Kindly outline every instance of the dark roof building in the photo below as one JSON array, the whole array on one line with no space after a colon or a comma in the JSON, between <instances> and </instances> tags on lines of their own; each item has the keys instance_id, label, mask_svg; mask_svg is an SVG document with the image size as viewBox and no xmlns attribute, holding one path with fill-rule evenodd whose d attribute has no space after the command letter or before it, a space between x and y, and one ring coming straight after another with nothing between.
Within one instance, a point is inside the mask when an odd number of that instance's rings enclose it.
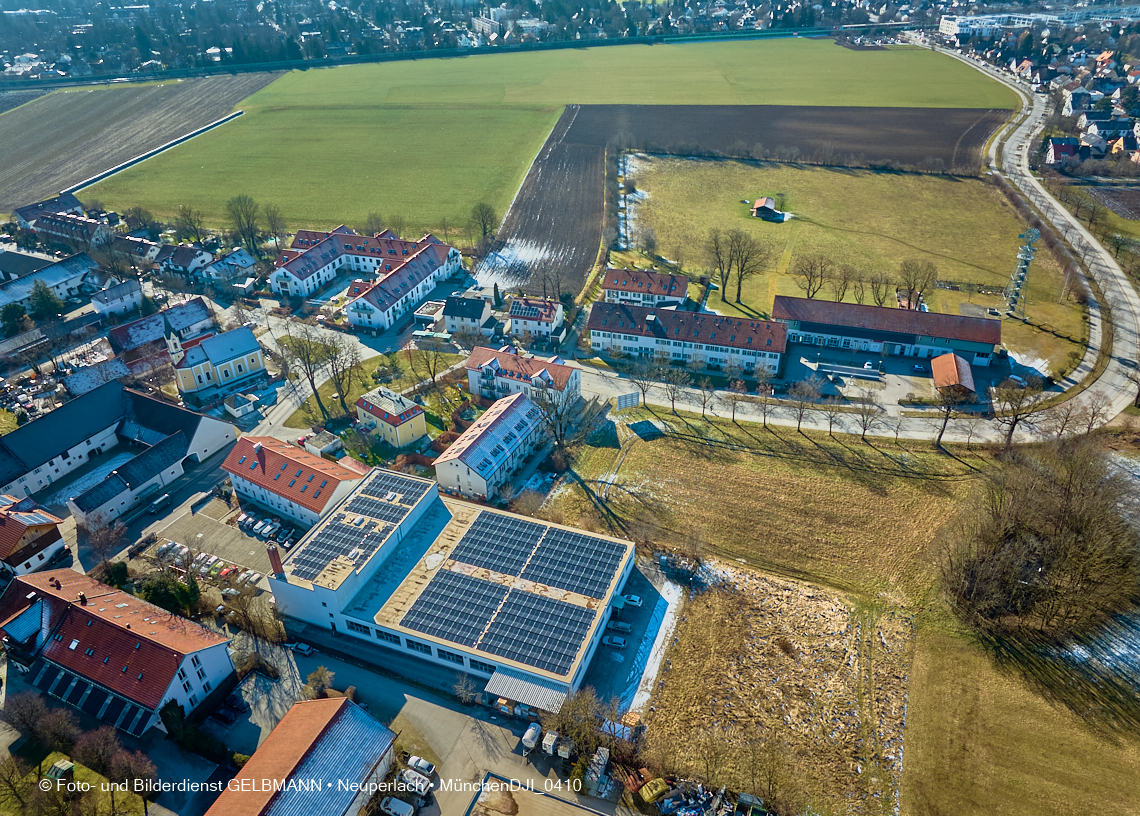
<instances>
[{"instance_id":1,"label":"dark roof building","mask_svg":"<svg viewBox=\"0 0 1140 816\"><path fill-rule=\"evenodd\" d=\"M606 302L629 302L635 305L655 306L671 302L682 303L687 299L689 279L682 275L665 274L646 270L606 269L603 275L603 288Z\"/></svg>"},{"instance_id":2,"label":"dark roof building","mask_svg":"<svg viewBox=\"0 0 1140 816\"><path fill-rule=\"evenodd\" d=\"M26 682L101 721L137 737L158 721L158 712L171 700L190 712L235 671L227 649L229 638L68 568L17 577L0 599L0 624L12 665L25 674Z\"/></svg>"},{"instance_id":3,"label":"dark roof building","mask_svg":"<svg viewBox=\"0 0 1140 816\"><path fill-rule=\"evenodd\" d=\"M989 365L1001 344L1001 321L923 311L781 296L776 296L772 316L787 326L789 341L871 352L878 354L929 358L949 352L959 353L974 365Z\"/></svg>"},{"instance_id":4,"label":"dark roof building","mask_svg":"<svg viewBox=\"0 0 1140 816\"><path fill-rule=\"evenodd\" d=\"M70 213L77 215L83 215L83 208L81 202L71 193L63 193L55 197L30 205L22 207L16 209L14 214L20 227L26 229L32 227L40 216L45 214Z\"/></svg>"},{"instance_id":5,"label":"dark roof building","mask_svg":"<svg viewBox=\"0 0 1140 816\"><path fill-rule=\"evenodd\" d=\"M484 310L487 305L485 301L474 298L448 297L445 302L443 312L444 318L448 317L471 320L477 320L482 318Z\"/></svg>"},{"instance_id":6,"label":"dark roof building","mask_svg":"<svg viewBox=\"0 0 1140 816\"><path fill-rule=\"evenodd\" d=\"M0 280L7 281L16 279L32 273L51 265L55 261L52 259L24 253L13 250L0 251Z\"/></svg>"}]
</instances>

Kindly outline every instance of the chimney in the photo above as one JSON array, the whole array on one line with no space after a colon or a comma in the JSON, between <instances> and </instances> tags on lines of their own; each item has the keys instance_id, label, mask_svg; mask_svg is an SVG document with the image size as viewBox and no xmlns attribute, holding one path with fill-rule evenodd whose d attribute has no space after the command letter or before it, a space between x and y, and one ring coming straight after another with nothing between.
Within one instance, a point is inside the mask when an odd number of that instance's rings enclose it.
<instances>
[{"instance_id":1,"label":"chimney","mask_svg":"<svg viewBox=\"0 0 1140 816\"><path fill-rule=\"evenodd\" d=\"M131 630L131 625L129 622L125 624L125 628L129 630L130 628Z\"/></svg>"},{"instance_id":2,"label":"chimney","mask_svg":"<svg viewBox=\"0 0 1140 816\"><path fill-rule=\"evenodd\" d=\"M270 560L274 576L280 578L284 578L284 569L279 550L275 544L271 542L267 544L267 553Z\"/></svg>"},{"instance_id":3,"label":"chimney","mask_svg":"<svg viewBox=\"0 0 1140 816\"><path fill-rule=\"evenodd\" d=\"M79 603L84 606L87 605L87 598L84 592L79 592L78 597Z\"/></svg>"}]
</instances>

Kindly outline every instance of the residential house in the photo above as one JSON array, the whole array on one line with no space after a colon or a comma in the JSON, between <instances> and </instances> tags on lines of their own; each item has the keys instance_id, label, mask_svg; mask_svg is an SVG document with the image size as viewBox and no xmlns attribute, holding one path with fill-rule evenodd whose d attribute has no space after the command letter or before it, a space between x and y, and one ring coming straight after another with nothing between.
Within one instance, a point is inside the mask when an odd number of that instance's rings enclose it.
<instances>
[{"instance_id":1,"label":"residential house","mask_svg":"<svg viewBox=\"0 0 1140 816\"><path fill-rule=\"evenodd\" d=\"M614 303L628 303L632 305L657 307L680 306L684 304L688 295L689 279L682 275L665 274L646 270L606 269L603 276L604 301Z\"/></svg>"},{"instance_id":2,"label":"residential house","mask_svg":"<svg viewBox=\"0 0 1140 816\"><path fill-rule=\"evenodd\" d=\"M243 248L234 248L232 251L219 257L204 269L203 277L220 281L229 281L239 277L243 279L251 274L256 264L256 259Z\"/></svg>"},{"instance_id":3,"label":"residential house","mask_svg":"<svg viewBox=\"0 0 1140 816\"><path fill-rule=\"evenodd\" d=\"M240 497L253 501L307 526L313 525L344 498L362 479L361 473L308 452L304 449L271 437L244 436L234 445L221 468L230 474L232 484Z\"/></svg>"},{"instance_id":4,"label":"residential house","mask_svg":"<svg viewBox=\"0 0 1140 816\"><path fill-rule=\"evenodd\" d=\"M305 441L303 446L306 451L318 456L331 456L344 447L341 438L326 430L323 430L308 437Z\"/></svg>"},{"instance_id":5,"label":"residential house","mask_svg":"<svg viewBox=\"0 0 1140 816\"><path fill-rule=\"evenodd\" d=\"M250 396L239 394L233 394L224 400L224 410L235 418L240 418L252 413L257 410L257 405L259 401L256 396Z\"/></svg>"},{"instance_id":6,"label":"residential house","mask_svg":"<svg viewBox=\"0 0 1140 816\"><path fill-rule=\"evenodd\" d=\"M1048 142L1045 160L1047 164L1056 165L1064 163L1066 160L1078 158L1080 143L1078 139L1070 137L1051 137Z\"/></svg>"},{"instance_id":7,"label":"residential house","mask_svg":"<svg viewBox=\"0 0 1140 816\"><path fill-rule=\"evenodd\" d=\"M1001 320L931 312L782 296L776 296L772 313L773 319L786 325L790 342L868 352L873 354L924 358L937 357L949 352L957 353L975 365L988 366L1001 347Z\"/></svg>"},{"instance_id":8,"label":"residential house","mask_svg":"<svg viewBox=\"0 0 1140 816\"><path fill-rule=\"evenodd\" d=\"M203 298L196 297L188 301L171 306L155 314L112 328L108 335L112 350L134 370L143 370L165 364L171 360L167 338L177 339L183 349L191 339L205 339L204 334L214 327L213 316Z\"/></svg>"},{"instance_id":9,"label":"residential house","mask_svg":"<svg viewBox=\"0 0 1140 816\"><path fill-rule=\"evenodd\" d=\"M0 568L11 574L22 575L39 570L50 564L54 555L65 550L67 546L58 529L63 520L49 513L30 498L0 495Z\"/></svg>"},{"instance_id":10,"label":"residential house","mask_svg":"<svg viewBox=\"0 0 1140 816\"><path fill-rule=\"evenodd\" d=\"M250 328L242 327L217 335L208 337L191 345L182 343L175 334L168 337L169 347L175 370L177 387L185 399L199 405L205 405L246 389L259 387L268 380L262 349Z\"/></svg>"},{"instance_id":11,"label":"residential house","mask_svg":"<svg viewBox=\"0 0 1140 816\"><path fill-rule=\"evenodd\" d=\"M487 399L496 400L513 393L522 392L541 405L545 402L554 399L560 404L577 402L581 395L581 375L578 369L565 365L560 356L546 357L517 354L513 348L505 347L496 351L485 347L475 347L465 363L468 377L469 394Z\"/></svg>"},{"instance_id":12,"label":"residential house","mask_svg":"<svg viewBox=\"0 0 1140 816\"><path fill-rule=\"evenodd\" d=\"M21 229L32 229L41 215L66 213L81 216L85 213L81 202L71 193L63 193L50 199L16 209L14 213L17 223Z\"/></svg>"},{"instance_id":13,"label":"residential house","mask_svg":"<svg viewBox=\"0 0 1140 816\"><path fill-rule=\"evenodd\" d=\"M511 300L508 314L509 320L508 334L517 338L528 335L536 339L560 336L564 321L563 305L558 301L524 297L516 297Z\"/></svg>"},{"instance_id":14,"label":"residential house","mask_svg":"<svg viewBox=\"0 0 1140 816\"><path fill-rule=\"evenodd\" d=\"M32 495L67 477L71 473L122 443L149 447L180 431L188 443L185 457L200 463L234 440L237 431L230 423L199 414L126 388L116 380L111 380L0 438L0 494L24 497Z\"/></svg>"},{"instance_id":15,"label":"residential house","mask_svg":"<svg viewBox=\"0 0 1140 816\"><path fill-rule=\"evenodd\" d=\"M191 246L182 246L162 245L154 259L163 274L182 277L188 279L194 276L202 270L213 261L213 256L204 250Z\"/></svg>"},{"instance_id":16,"label":"residential house","mask_svg":"<svg viewBox=\"0 0 1140 816\"><path fill-rule=\"evenodd\" d=\"M1122 153L1131 154L1140 148L1140 142L1134 134L1130 132L1108 142L1108 151L1114 155Z\"/></svg>"},{"instance_id":17,"label":"residential house","mask_svg":"<svg viewBox=\"0 0 1140 816\"><path fill-rule=\"evenodd\" d=\"M137 279L133 278L100 291L91 296L91 303L96 313L104 315L129 312L139 308L142 301L142 287Z\"/></svg>"},{"instance_id":18,"label":"residential house","mask_svg":"<svg viewBox=\"0 0 1140 816\"><path fill-rule=\"evenodd\" d=\"M149 266L156 259L161 248L160 244L141 237L130 235L116 235L112 242L112 249L130 256L134 265L139 266Z\"/></svg>"},{"instance_id":19,"label":"residential house","mask_svg":"<svg viewBox=\"0 0 1140 816\"><path fill-rule=\"evenodd\" d=\"M114 234L108 226L96 220L68 213L51 214L46 212L38 217L33 228L36 233L48 240L87 247L99 247L110 242Z\"/></svg>"},{"instance_id":20,"label":"residential house","mask_svg":"<svg viewBox=\"0 0 1140 816\"><path fill-rule=\"evenodd\" d=\"M958 354L948 353L936 357L931 360L931 367L932 377L935 388L944 393L948 391L963 397L974 394L976 390L970 364Z\"/></svg>"},{"instance_id":21,"label":"residential house","mask_svg":"<svg viewBox=\"0 0 1140 816\"><path fill-rule=\"evenodd\" d=\"M416 306L438 283L462 269L462 259L458 250L439 241L430 234L417 241L402 240L389 230L371 237L361 236L343 225L331 232L300 230L295 236L289 249L283 252L276 262L277 269L270 275L270 285L273 292L295 297L308 297L331 281L341 271L368 274L368 278L357 279L351 285L346 313L352 326L375 332L392 327Z\"/></svg>"},{"instance_id":22,"label":"residential house","mask_svg":"<svg viewBox=\"0 0 1140 816\"><path fill-rule=\"evenodd\" d=\"M358 816L374 792L379 790L396 760L395 751L396 734L355 703L345 698L304 700L294 704L207 811L205 816L270 816L274 814L311 814L323 816ZM309 781L322 779L335 774L336 783L314 788Z\"/></svg>"},{"instance_id":23,"label":"residential house","mask_svg":"<svg viewBox=\"0 0 1140 816\"><path fill-rule=\"evenodd\" d=\"M778 222L782 222L786 220L786 214L778 210L775 199L770 197L765 197L755 201L751 208L752 216L767 221Z\"/></svg>"},{"instance_id":24,"label":"residential house","mask_svg":"<svg viewBox=\"0 0 1140 816\"><path fill-rule=\"evenodd\" d=\"M1099 111L1097 110L1089 110L1081 113L1077 120L1076 127L1080 130L1084 130L1094 123L1104 123L1109 122L1116 118L1113 112L1108 110Z\"/></svg>"},{"instance_id":25,"label":"residential house","mask_svg":"<svg viewBox=\"0 0 1140 816\"><path fill-rule=\"evenodd\" d=\"M773 374L779 370L786 349L787 333L783 326L776 322L722 316L712 313L700 313L614 304L596 303L593 308L587 325L592 349L606 353L667 359L678 364L694 365L700 363L714 369L739 368L749 377L761 370Z\"/></svg>"},{"instance_id":26,"label":"residential house","mask_svg":"<svg viewBox=\"0 0 1140 816\"><path fill-rule=\"evenodd\" d=\"M397 449L404 448L427 434L426 419L423 408L411 400L385 387L378 387L360 397L355 404L359 425Z\"/></svg>"},{"instance_id":27,"label":"residential house","mask_svg":"<svg viewBox=\"0 0 1140 816\"><path fill-rule=\"evenodd\" d=\"M436 480L446 491L481 499L492 499L505 488L510 492L510 479L529 456L546 441L543 411L524 393L519 392L498 400L465 431L435 460Z\"/></svg>"},{"instance_id":28,"label":"residential house","mask_svg":"<svg viewBox=\"0 0 1140 816\"><path fill-rule=\"evenodd\" d=\"M490 336L493 323L491 319L491 305L487 300L458 297L448 297L443 308L443 314L445 330L451 334L465 333L482 334Z\"/></svg>"},{"instance_id":29,"label":"residential house","mask_svg":"<svg viewBox=\"0 0 1140 816\"><path fill-rule=\"evenodd\" d=\"M24 674L24 682L98 720L137 738L153 726L162 727L159 713L171 701L189 714L227 685L234 673L228 637L68 568L16 577L0 599L0 624L10 665Z\"/></svg>"},{"instance_id":30,"label":"residential house","mask_svg":"<svg viewBox=\"0 0 1140 816\"><path fill-rule=\"evenodd\" d=\"M1132 135L1136 124L1133 120L1126 118L1114 119L1104 122L1092 122L1087 128L1086 133L1097 135L1107 140L1114 139L1126 134Z\"/></svg>"},{"instance_id":31,"label":"residential house","mask_svg":"<svg viewBox=\"0 0 1140 816\"><path fill-rule=\"evenodd\" d=\"M1080 146L1078 150L1078 154L1082 159L1088 156L1099 159L1104 157L1107 147L1107 142L1105 138L1094 133L1086 132L1079 137Z\"/></svg>"},{"instance_id":32,"label":"residential house","mask_svg":"<svg viewBox=\"0 0 1140 816\"><path fill-rule=\"evenodd\" d=\"M80 296L88 290L101 288L103 278L98 271L98 265L85 251L60 260L16 280L0 284L0 309L11 303L17 303L29 308L31 295L37 282L42 282L62 300Z\"/></svg>"}]
</instances>

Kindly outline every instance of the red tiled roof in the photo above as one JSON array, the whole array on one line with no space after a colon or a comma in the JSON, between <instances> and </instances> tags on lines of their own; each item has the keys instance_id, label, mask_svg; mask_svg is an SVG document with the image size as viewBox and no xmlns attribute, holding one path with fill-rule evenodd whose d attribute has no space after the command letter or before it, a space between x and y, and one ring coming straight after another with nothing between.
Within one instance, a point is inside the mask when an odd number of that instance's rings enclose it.
<instances>
[{"instance_id":1,"label":"red tiled roof","mask_svg":"<svg viewBox=\"0 0 1140 816\"><path fill-rule=\"evenodd\" d=\"M643 270L606 269L603 278L603 289L614 291L626 291L648 293L656 295L668 295L683 298L687 296L689 281L685 276L659 273Z\"/></svg>"},{"instance_id":2,"label":"red tiled roof","mask_svg":"<svg viewBox=\"0 0 1140 816\"><path fill-rule=\"evenodd\" d=\"M349 702L346 698L302 701L295 703L236 776L232 788L228 787L207 811L206 816L259 816L267 811L277 793L271 785L263 784L263 780L286 780L290 778L315 744L344 711Z\"/></svg>"},{"instance_id":3,"label":"red tiled roof","mask_svg":"<svg viewBox=\"0 0 1140 816\"><path fill-rule=\"evenodd\" d=\"M480 370L485 365L493 360L498 361L500 371L516 375L510 378L526 382L545 369L552 379L554 386L561 391L566 387L574 370L568 366L555 362L559 358L526 357L508 352L497 351L484 347L475 347L466 362L466 370Z\"/></svg>"},{"instance_id":4,"label":"red tiled roof","mask_svg":"<svg viewBox=\"0 0 1140 816\"><path fill-rule=\"evenodd\" d=\"M1001 344L1001 321L914 310L845 303L824 300L775 296L772 317L777 320L839 326L849 328L980 343L995 346Z\"/></svg>"},{"instance_id":5,"label":"red tiled roof","mask_svg":"<svg viewBox=\"0 0 1140 816\"><path fill-rule=\"evenodd\" d=\"M41 650L44 657L151 709L157 707L173 679L183 658L187 655L228 642L228 638L126 593L66 568L17 577L0 600L0 621L6 622L41 598L48 603L53 634ZM87 597L85 605L78 599L81 592Z\"/></svg>"},{"instance_id":6,"label":"red tiled roof","mask_svg":"<svg viewBox=\"0 0 1140 816\"><path fill-rule=\"evenodd\" d=\"M318 514L322 513L340 482L360 480L360 474L341 465L310 453L303 449L271 437L243 436L234 447L221 467L225 471L254 483L269 491Z\"/></svg>"},{"instance_id":7,"label":"red tiled roof","mask_svg":"<svg viewBox=\"0 0 1140 816\"><path fill-rule=\"evenodd\" d=\"M28 529L42 527L44 532L57 527L62 521L39 506L29 499L21 500L15 497L3 496L0 501L9 501L10 503L0 508L0 560L5 560L15 552L16 547Z\"/></svg>"},{"instance_id":8,"label":"red tiled roof","mask_svg":"<svg viewBox=\"0 0 1140 816\"><path fill-rule=\"evenodd\" d=\"M781 323L721 316L713 313L700 313L599 302L593 305L587 327L590 331L613 332L627 335L660 337L693 343L776 353L785 353L787 330Z\"/></svg>"},{"instance_id":9,"label":"red tiled roof","mask_svg":"<svg viewBox=\"0 0 1140 816\"><path fill-rule=\"evenodd\" d=\"M968 361L955 354L949 353L933 358L931 362L931 369L934 386L939 389L954 386L961 386L974 393L975 387L972 372Z\"/></svg>"},{"instance_id":10,"label":"red tiled roof","mask_svg":"<svg viewBox=\"0 0 1140 816\"><path fill-rule=\"evenodd\" d=\"M510 302L509 317L544 322L553 322L556 318L559 304L553 301L522 297L516 297ZM528 313L529 308L536 310L536 314Z\"/></svg>"}]
</instances>

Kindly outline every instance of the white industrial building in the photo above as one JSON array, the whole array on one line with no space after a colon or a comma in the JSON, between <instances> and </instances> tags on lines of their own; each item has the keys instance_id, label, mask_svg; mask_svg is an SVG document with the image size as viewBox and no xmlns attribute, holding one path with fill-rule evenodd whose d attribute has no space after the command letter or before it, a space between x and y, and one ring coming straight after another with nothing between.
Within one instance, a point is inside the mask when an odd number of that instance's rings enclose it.
<instances>
[{"instance_id":1,"label":"white industrial building","mask_svg":"<svg viewBox=\"0 0 1140 816\"><path fill-rule=\"evenodd\" d=\"M610 604L634 568L634 544L440 496L436 482L376 468L285 556L284 562L276 548L269 551L274 570L269 579L279 612L310 625L345 633L486 681L485 693L520 703L517 713L525 717L530 709L556 710L566 695L579 687L613 608Z\"/></svg>"},{"instance_id":2,"label":"white industrial building","mask_svg":"<svg viewBox=\"0 0 1140 816\"><path fill-rule=\"evenodd\" d=\"M498 400L435 460L436 480L446 491L483 499L494 497L523 463L546 440L542 410L522 392Z\"/></svg>"}]
</instances>

